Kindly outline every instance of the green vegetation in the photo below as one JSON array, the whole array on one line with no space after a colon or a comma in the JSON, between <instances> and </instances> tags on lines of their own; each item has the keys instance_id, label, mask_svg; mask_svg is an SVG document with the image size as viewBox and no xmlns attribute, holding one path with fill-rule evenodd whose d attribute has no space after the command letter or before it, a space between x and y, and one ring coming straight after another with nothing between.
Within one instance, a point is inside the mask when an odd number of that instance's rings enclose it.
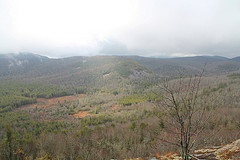
<instances>
[{"instance_id":1,"label":"green vegetation","mask_svg":"<svg viewBox=\"0 0 240 160\"><path fill-rule=\"evenodd\" d=\"M239 65L235 64L220 64L222 65L218 65L217 68L218 69L222 71L225 71L229 72L239 70Z\"/></svg>"},{"instance_id":2,"label":"green vegetation","mask_svg":"<svg viewBox=\"0 0 240 160\"><path fill-rule=\"evenodd\" d=\"M120 74L120 76L124 77L128 77L130 75L134 73L134 71L142 71L146 70L143 66L136 62L128 60L124 60L126 61L122 61L118 62L116 66L115 67L116 72L119 74Z\"/></svg>"},{"instance_id":3,"label":"green vegetation","mask_svg":"<svg viewBox=\"0 0 240 160\"><path fill-rule=\"evenodd\" d=\"M6 82L1 82L0 87L0 112L5 112L10 111L15 108L18 108L19 106L29 104L36 103L36 98L50 98L55 97L64 96L68 94L64 89L56 88L58 87L48 85L44 85L37 83L26 83L18 81L10 81Z\"/></svg>"},{"instance_id":4,"label":"green vegetation","mask_svg":"<svg viewBox=\"0 0 240 160\"><path fill-rule=\"evenodd\" d=\"M107 117L102 115L101 116L95 117L88 117L80 120L80 124L84 126L90 126L95 125L104 124L108 122L112 122L113 121L111 117Z\"/></svg>"},{"instance_id":5,"label":"green vegetation","mask_svg":"<svg viewBox=\"0 0 240 160\"><path fill-rule=\"evenodd\" d=\"M239 79L240 77L240 73L233 73L227 76L230 78L235 79Z\"/></svg>"},{"instance_id":6,"label":"green vegetation","mask_svg":"<svg viewBox=\"0 0 240 160\"><path fill-rule=\"evenodd\" d=\"M221 90L227 87L227 83L222 83L224 82L220 83L215 87L210 87L209 85L209 87L204 89L203 91L203 95L210 95L210 93L219 91L219 92L223 91Z\"/></svg>"},{"instance_id":7,"label":"green vegetation","mask_svg":"<svg viewBox=\"0 0 240 160\"><path fill-rule=\"evenodd\" d=\"M158 95L154 93L148 93L144 94L138 94L126 96L119 100L118 103L120 105L125 105L125 106L134 104L142 102L146 102L147 101L149 102L154 101L161 100L161 97Z\"/></svg>"},{"instance_id":8,"label":"green vegetation","mask_svg":"<svg viewBox=\"0 0 240 160\"><path fill-rule=\"evenodd\" d=\"M0 113L5 112L7 112L13 110L15 108L20 107L18 106L29 104L36 103L36 98L32 98L20 96L11 95L7 95L5 96L1 96L0 99Z\"/></svg>"}]
</instances>

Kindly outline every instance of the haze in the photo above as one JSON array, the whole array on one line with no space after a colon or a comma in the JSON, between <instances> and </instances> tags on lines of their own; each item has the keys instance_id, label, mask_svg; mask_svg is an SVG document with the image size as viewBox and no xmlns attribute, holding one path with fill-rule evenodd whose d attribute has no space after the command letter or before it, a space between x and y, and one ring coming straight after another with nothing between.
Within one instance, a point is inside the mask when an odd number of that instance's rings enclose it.
<instances>
[{"instance_id":1,"label":"haze","mask_svg":"<svg viewBox=\"0 0 240 160\"><path fill-rule=\"evenodd\" d=\"M78 0L0 0L0 53L8 53L31 52L52 57L84 56L101 55L133 55L166 57L204 55L215 55L229 57L235 57L240 55L240 0L198 0L194 1L186 0L103 0L87 0L89 1Z\"/></svg>"}]
</instances>

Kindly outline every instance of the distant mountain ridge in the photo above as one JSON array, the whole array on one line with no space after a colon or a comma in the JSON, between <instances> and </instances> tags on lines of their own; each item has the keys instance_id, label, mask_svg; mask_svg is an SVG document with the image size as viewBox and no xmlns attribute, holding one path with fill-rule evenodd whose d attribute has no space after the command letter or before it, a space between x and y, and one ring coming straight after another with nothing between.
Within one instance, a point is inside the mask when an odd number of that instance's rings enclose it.
<instances>
[{"instance_id":1,"label":"distant mountain ridge","mask_svg":"<svg viewBox=\"0 0 240 160\"><path fill-rule=\"evenodd\" d=\"M17 54L12 53L8 54L4 54L0 55L0 75L18 74L22 74L28 71L29 70L31 70L39 65L43 64L48 61L49 61L49 58L35 54L29 53L21 53Z\"/></svg>"},{"instance_id":2,"label":"distant mountain ridge","mask_svg":"<svg viewBox=\"0 0 240 160\"><path fill-rule=\"evenodd\" d=\"M231 60L235 61L240 62L240 56L236 57L235 57L231 59Z\"/></svg>"},{"instance_id":3,"label":"distant mountain ridge","mask_svg":"<svg viewBox=\"0 0 240 160\"><path fill-rule=\"evenodd\" d=\"M203 69L205 65L206 65L205 69L207 74L227 74L225 73L236 71L240 69L240 65L236 60L227 58L226 57L216 56L202 56L188 57L168 58L160 59L162 58L151 58L136 56L129 56L128 58L132 59L149 68L153 71L159 74L166 75L175 75L179 73L179 71L184 71L186 75L187 74L192 74L197 73Z\"/></svg>"},{"instance_id":4,"label":"distant mountain ridge","mask_svg":"<svg viewBox=\"0 0 240 160\"><path fill-rule=\"evenodd\" d=\"M8 55L0 56L0 66L2 66L0 72L0 80L7 80L12 79L23 80L40 81L40 82L53 84L61 86L81 86L85 88L99 87L116 88L126 85L130 85L131 81L141 81L141 79L147 76L150 77L154 76L151 70L148 69L144 66L135 61L132 60L125 57L115 56L105 56L83 57L74 57L54 59L49 58L40 56L33 54L21 54L17 55ZM11 66L13 60L14 64Z\"/></svg>"},{"instance_id":5,"label":"distant mountain ridge","mask_svg":"<svg viewBox=\"0 0 240 160\"><path fill-rule=\"evenodd\" d=\"M201 56L189 57L167 58L152 58L136 56L106 56L80 57L73 57L54 59L31 53L21 53L19 54L6 54L0 55L0 79L11 79L11 77L17 79L35 79L41 81L46 81L50 83L66 83L66 82L84 85L88 84L95 85L99 84L98 80L105 81L108 79L109 83L115 83L119 78L124 79L134 79L144 77L150 77L163 76L177 76L179 72L183 72L186 74L198 74L205 66L206 74L217 75L240 71L240 57L236 57L231 59L219 56Z\"/></svg>"}]
</instances>

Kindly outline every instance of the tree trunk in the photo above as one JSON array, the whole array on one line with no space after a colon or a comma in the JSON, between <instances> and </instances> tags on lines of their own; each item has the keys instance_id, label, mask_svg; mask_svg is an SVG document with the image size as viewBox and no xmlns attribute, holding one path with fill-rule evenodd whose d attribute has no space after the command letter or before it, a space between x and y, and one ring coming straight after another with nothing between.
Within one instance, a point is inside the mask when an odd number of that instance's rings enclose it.
<instances>
[{"instance_id":1,"label":"tree trunk","mask_svg":"<svg viewBox=\"0 0 240 160\"><path fill-rule=\"evenodd\" d=\"M181 146L181 154L182 160L189 160L189 155L188 148L187 147Z\"/></svg>"}]
</instances>

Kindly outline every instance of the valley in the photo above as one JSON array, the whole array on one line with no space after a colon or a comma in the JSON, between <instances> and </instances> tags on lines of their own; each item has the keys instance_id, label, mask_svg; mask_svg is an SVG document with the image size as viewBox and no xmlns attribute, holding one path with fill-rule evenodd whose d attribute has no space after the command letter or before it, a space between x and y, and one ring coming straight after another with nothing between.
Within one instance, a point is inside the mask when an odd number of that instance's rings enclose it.
<instances>
[{"instance_id":1,"label":"valley","mask_svg":"<svg viewBox=\"0 0 240 160\"><path fill-rule=\"evenodd\" d=\"M168 152L179 153L179 147L171 144L179 144L176 136L178 125L170 118L175 116L164 107L167 92L163 90L164 85L179 87L184 83L183 88L192 83L200 77L197 100L196 104L204 104L205 109L206 120L201 127L201 134L192 137L197 140L191 150L191 154L197 148L224 145L240 139L240 63L237 57L232 59L223 57L205 56L162 59L133 56L110 56L76 57L53 59L30 53L0 55L0 160L9 157L13 159L87 159L129 159L133 157L146 157L158 153L162 155ZM174 94L180 103L182 94ZM199 75L204 68L203 76ZM193 121L197 121L197 117L193 117ZM186 114L183 109L182 115ZM195 112L201 110L197 108Z\"/></svg>"}]
</instances>

